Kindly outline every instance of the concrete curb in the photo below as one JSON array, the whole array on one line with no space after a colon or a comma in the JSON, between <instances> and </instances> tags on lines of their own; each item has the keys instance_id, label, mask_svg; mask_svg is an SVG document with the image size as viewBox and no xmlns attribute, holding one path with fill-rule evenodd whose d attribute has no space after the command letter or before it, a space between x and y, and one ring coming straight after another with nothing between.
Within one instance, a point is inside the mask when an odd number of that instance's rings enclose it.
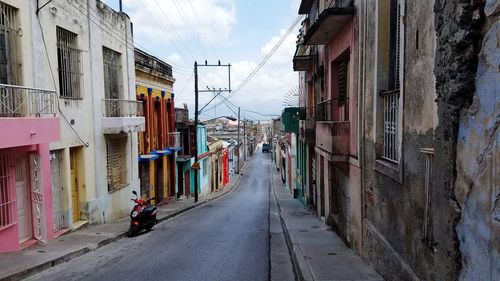
<instances>
[{"instance_id":1,"label":"concrete curb","mask_svg":"<svg viewBox=\"0 0 500 281\"><path fill-rule=\"evenodd\" d=\"M275 191L276 186L274 184L274 180L272 180L272 186L274 198L276 202L278 211L280 218L281 224L290 255L292 259L292 262L297 279L301 281L306 281L315 280L315 279L306 262L302 251L297 241L293 235L291 235L281 214L281 207ZM270 175L273 176L273 174Z\"/></svg>"},{"instance_id":2,"label":"concrete curb","mask_svg":"<svg viewBox=\"0 0 500 281\"><path fill-rule=\"evenodd\" d=\"M4 277L0 277L0 281L11 281L23 279L46 270L59 264L66 262L107 245L120 239L127 236L128 229L122 232L118 232L116 236L108 238L98 242L94 247L86 246L61 256L12 274ZM244 172L248 166L248 160L243 166L237 179L231 187L227 188L221 193L211 198L207 198L195 204L176 211L163 217L158 220L158 224L168 220L204 204L218 199L237 189L242 177L242 172Z\"/></svg>"}]
</instances>

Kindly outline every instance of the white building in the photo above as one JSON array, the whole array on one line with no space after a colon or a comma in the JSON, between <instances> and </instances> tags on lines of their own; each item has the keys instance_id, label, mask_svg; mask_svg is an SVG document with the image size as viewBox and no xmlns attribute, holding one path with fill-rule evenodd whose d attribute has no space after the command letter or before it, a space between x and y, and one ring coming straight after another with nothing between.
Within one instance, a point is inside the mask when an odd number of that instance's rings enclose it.
<instances>
[{"instance_id":1,"label":"white building","mask_svg":"<svg viewBox=\"0 0 500 281\"><path fill-rule=\"evenodd\" d=\"M87 223L102 223L127 215L131 207L130 197L132 190L138 190L139 186L137 160L137 132L144 130L144 119L137 114L139 105L135 97L135 83L134 50L132 36L132 25L127 15L113 10L98 0L78 1L55 0L42 7L36 6L39 1L29 1L34 53L32 70L35 84L43 88L56 89L58 95L61 126L61 140L50 144L53 200L54 225L57 229L74 228Z\"/></svg>"}]
</instances>

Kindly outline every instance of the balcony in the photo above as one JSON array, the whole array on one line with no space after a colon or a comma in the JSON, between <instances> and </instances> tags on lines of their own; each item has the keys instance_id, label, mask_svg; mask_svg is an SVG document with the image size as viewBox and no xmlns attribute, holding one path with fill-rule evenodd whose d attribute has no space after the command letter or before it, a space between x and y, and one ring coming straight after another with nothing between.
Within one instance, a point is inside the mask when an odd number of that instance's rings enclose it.
<instances>
[{"instance_id":1,"label":"balcony","mask_svg":"<svg viewBox=\"0 0 500 281\"><path fill-rule=\"evenodd\" d=\"M145 131L145 120L143 116L143 106L142 102L132 100L110 99L103 99L103 107L102 130L103 134L136 133Z\"/></svg>"},{"instance_id":2,"label":"balcony","mask_svg":"<svg viewBox=\"0 0 500 281\"><path fill-rule=\"evenodd\" d=\"M0 84L0 128L9 134L0 134L0 148L45 143L60 140L60 122L57 116L57 100L55 91L4 84Z\"/></svg>"},{"instance_id":3,"label":"balcony","mask_svg":"<svg viewBox=\"0 0 500 281\"><path fill-rule=\"evenodd\" d=\"M304 45L325 45L329 44L332 39L337 36L344 27L352 20L355 10L353 7L334 7L325 9L320 13L318 18L310 27L304 37Z\"/></svg>"},{"instance_id":4,"label":"balcony","mask_svg":"<svg viewBox=\"0 0 500 281\"><path fill-rule=\"evenodd\" d=\"M173 132L168 134L168 145L169 149L179 151L180 149L180 132Z\"/></svg>"},{"instance_id":5,"label":"balcony","mask_svg":"<svg viewBox=\"0 0 500 281\"><path fill-rule=\"evenodd\" d=\"M333 99L322 102L317 105L316 118L317 121L316 126L316 146L321 149L331 154L333 162L346 162L350 153L349 151L350 141L349 101L346 97L340 99Z\"/></svg>"}]
</instances>

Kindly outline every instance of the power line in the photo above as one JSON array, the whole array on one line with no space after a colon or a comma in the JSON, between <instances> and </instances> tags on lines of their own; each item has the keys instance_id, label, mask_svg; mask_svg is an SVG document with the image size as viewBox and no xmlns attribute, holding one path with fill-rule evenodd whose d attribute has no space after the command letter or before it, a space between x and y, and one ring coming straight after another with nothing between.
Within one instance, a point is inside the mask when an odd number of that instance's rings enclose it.
<instances>
[{"instance_id":1,"label":"power line","mask_svg":"<svg viewBox=\"0 0 500 281\"><path fill-rule=\"evenodd\" d=\"M149 53L154 55L154 53L149 50L136 42L134 42L132 38L125 34L126 39L121 38L124 34L119 33L115 30L104 24L104 23L108 23L113 27L113 23L105 19L101 20L101 18L97 16L99 12L91 7L86 5L80 4L80 2L76 2L79 7L75 6L75 5L72 1L68 2L79 12L86 17L87 15L80 10L80 7L87 13L89 14L89 20L92 22L102 30L119 42L125 45L129 49L134 51L134 47L128 47L127 41L129 40L134 43L129 45L136 45L140 48L148 52ZM176 64L168 63L175 69L176 67L178 72L180 68L190 70L190 68L178 66L174 65ZM103 22L103 24L100 24L97 22ZM91 13L92 10L95 14Z\"/></svg>"},{"instance_id":2,"label":"power line","mask_svg":"<svg viewBox=\"0 0 500 281\"><path fill-rule=\"evenodd\" d=\"M257 73L265 64L275 53L300 21L302 17L303 16L298 16L289 28L283 35L277 43L270 51L253 71L244 80L232 93L228 95L225 99L229 99L241 90ZM211 110L216 106L219 104L217 104L206 110L208 111Z\"/></svg>"},{"instance_id":3,"label":"power line","mask_svg":"<svg viewBox=\"0 0 500 281\"><path fill-rule=\"evenodd\" d=\"M208 38L208 37L203 36L206 34L203 31L203 26L200 21L197 13L196 10L193 5L191 0L188 0L188 2L193 13L197 21L198 25L200 29L200 33L203 37L203 38L209 45L212 51L216 57L219 57L212 43Z\"/></svg>"},{"instance_id":4,"label":"power line","mask_svg":"<svg viewBox=\"0 0 500 281\"><path fill-rule=\"evenodd\" d=\"M187 64L188 62L181 54L180 50L177 47L170 37L165 33L164 29L159 28L169 41L171 41L172 44L179 53L183 58L184 59ZM157 26L161 26L154 16L147 7L142 0L138 0L141 4L150 15L153 20L159 25ZM180 39L181 43L182 43L193 60L194 61L196 60L188 47L183 41L184 40ZM164 15L166 20L170 23L170 22L167 15L163 12L163 10L159 4L155 1L160 8L161 11ZM173 28L173 29L177 34L177 29Z\"/></svg>"},{"instance_id":5,"label":"power line","mask_svg":"<svg viewBox=\"0 0 500 281\"><path fill-rule=\"evenodd\" d=\"M187 21L184 13L177 3L177 1L173 1L175 7L182 19L184 20L188 27L188 29L194 39L195 44L201 52L205 57L209 57L208 56L200 41L199 40L197 35L196 35L194 30L188 20Z\"/></svg>"}]
</instances>

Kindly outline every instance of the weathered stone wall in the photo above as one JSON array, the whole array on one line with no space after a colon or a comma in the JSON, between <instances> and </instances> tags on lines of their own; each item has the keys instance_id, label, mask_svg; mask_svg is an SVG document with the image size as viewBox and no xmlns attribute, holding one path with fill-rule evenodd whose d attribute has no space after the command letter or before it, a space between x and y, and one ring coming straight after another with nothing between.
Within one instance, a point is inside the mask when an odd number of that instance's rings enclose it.
<instances>
[{"instance_id":1,"label":"weathered stone wall","mask_svg":"<svg viewBox=\"0 0 500 281\"><path fill-rule=\"evenodd\" d=\"M474 97L478 55L481 46L483 19L483 1L460 1L436 0L434 9L435 15L437 39L435 70L439 122L435 132L436 146L433 195L432 193L433 231L435 250L434 257L436 261L435 276L436 280L457 280L462 265L459 238L455 229L461 218L463 207L454 189L456 178L458 172L455 160L457 156L457 139L459 131L460 116L469 109ZM466 160L471 161L473 157Z\"/></svg>"},{"instance_id":2,"label":"weathered stone wall","mask_svg":"<svg viewBox=\"0 0 500 281\"><path fill-rule=\"evenodd\" d=\"M499 150L500 100L498 96L500 92L500 81L497 67L500 65L500 1L487 1L484 11L485 17L485 24L482 30L483 37L475 78L476 87L472 103L468 109L462 111L459 118L458 131L456 168L457 174L454 193L461 212L461 217L456 227L457 237L460 242L462 264L459 280L494 280L500 276L500 171L498 166L500 154Z\"/></svg>"}]
</instances>

